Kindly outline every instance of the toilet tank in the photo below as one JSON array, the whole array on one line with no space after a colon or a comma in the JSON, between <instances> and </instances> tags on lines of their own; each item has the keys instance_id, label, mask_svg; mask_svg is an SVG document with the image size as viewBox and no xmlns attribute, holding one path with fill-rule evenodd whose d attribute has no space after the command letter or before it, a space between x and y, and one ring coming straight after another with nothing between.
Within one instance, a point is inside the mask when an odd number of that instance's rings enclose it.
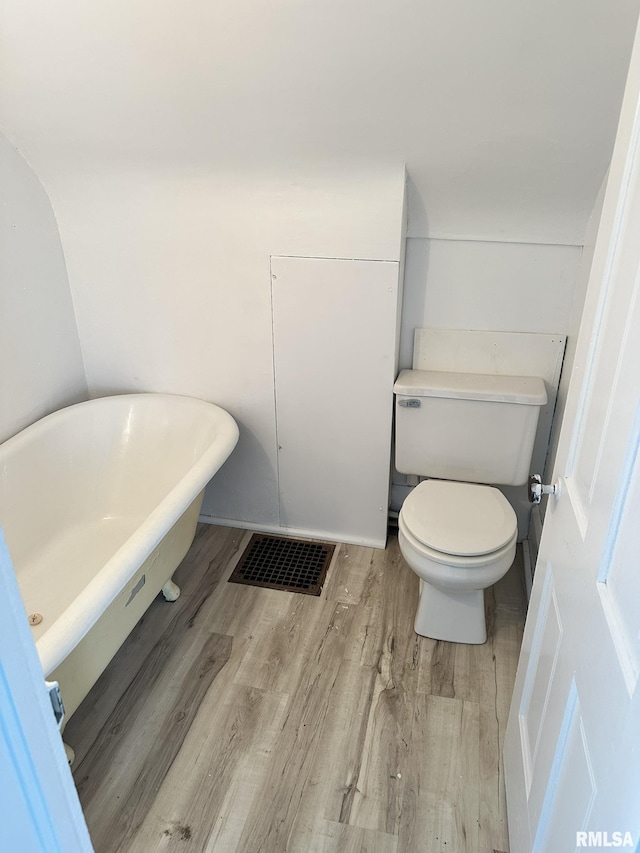
<instances>
[{"instance_id":1,"label":"toilet tank","mask_svg":"<svg viewBox=\"0 0 640 853\"><path fill-rule=\"evenodd\" d=\"M395 443L396 469L402 473L452 480L505 485L520 485L529 477L531 459L540 409L547 401L544 381L539 377L469 374L415 370L402 370L394 386L396 398Z\"/></svg>"}]
</instances>

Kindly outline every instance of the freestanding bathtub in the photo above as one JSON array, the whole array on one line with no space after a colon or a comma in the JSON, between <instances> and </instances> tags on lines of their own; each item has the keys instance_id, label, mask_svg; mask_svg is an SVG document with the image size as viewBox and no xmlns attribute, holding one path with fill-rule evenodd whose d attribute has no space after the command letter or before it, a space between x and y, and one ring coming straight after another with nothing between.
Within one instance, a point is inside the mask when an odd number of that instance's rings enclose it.
<instances>
[{"instance_id":1,"label":"freestanding bathtub","mask_svg":"<svg viewBox=\"0 0 640 853\"><path fill-rule=\"evenodd\" d=\"M65 408L40 420L0 446L0 524L4 530L45 677L59 682L68 720L160 589L170 601L180 594L170 577L190 546L195 533L204 487L235 448L239 431L232 417L218 406L194 398L161 394L134 394L96 399Z\"/></svg>"}]
</instances>

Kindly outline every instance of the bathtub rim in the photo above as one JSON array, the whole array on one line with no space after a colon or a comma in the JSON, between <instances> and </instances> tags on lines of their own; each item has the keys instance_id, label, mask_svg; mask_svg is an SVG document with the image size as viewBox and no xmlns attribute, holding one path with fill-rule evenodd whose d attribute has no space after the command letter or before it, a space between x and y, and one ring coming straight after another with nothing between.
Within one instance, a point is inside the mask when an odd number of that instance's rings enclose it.
<instances>
[{"instance_id":1,"label":"bathtub rim","mask_svg":"<svg viewBox=\"0 0 640 853\"><path fill-rule=\"evenodd\" d=\"M227 411L214 403L185 395L146 392L113 395L91 399L62 408L40 419L0 444L0 459L33 438L56 422L70 420L78 409L85 407L107 407L115 401L133 403L151 398L201 410L209 419L213 415L218 431L211 445L203 453L201 457L185 474L101 568L82 591L38 639L36 645L45 676L52 672L84 637L139 567L225 462L237 444L239 433L237 423Z\"/></svg>"}]
</instances>

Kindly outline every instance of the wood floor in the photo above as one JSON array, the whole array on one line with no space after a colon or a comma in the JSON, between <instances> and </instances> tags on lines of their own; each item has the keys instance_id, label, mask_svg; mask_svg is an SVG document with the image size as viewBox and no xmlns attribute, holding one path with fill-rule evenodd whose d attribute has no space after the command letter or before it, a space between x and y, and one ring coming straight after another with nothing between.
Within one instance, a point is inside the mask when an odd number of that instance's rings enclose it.
<instances>
[{"instance_id":1,"label":"wood floor","mask_svg":"<svg viewBox=\"0 0 640 853\"><path fill-rule=\"evenodd\" d=\"M411 628L417 596L417 579L401 560L395 536L385 551L348 545L337 548L321 598L227 583L227 579L250 535L243 531L200 525L193 546L175 576L183 591L177 603L155 601L65 729L65 740L76 749L74 776L96 853L175 851L190 853L412 853L509 851L500 755L524 621L521 566L517 563L501 583L486 594L489 639L484 646L453 645L418 637Z\"/></svg>"}]
</instances>

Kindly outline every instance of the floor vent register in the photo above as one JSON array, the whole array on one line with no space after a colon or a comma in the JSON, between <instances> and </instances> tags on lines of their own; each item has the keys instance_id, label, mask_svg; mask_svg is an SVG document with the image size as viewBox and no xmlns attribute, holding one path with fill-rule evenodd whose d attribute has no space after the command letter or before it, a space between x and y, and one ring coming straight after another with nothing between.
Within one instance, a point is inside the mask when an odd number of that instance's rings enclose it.
<instances>
[{"instance_id":1,"label":"floor vent register","mask_svg":"<svg viewBox=\"0 0 640 853\"><path fill-rule=\"evenodd\" d=\"M231 582L319 596L336 546L328 543L257 534L253 534L229 580Z\"/></svg>"}]
</instances>

